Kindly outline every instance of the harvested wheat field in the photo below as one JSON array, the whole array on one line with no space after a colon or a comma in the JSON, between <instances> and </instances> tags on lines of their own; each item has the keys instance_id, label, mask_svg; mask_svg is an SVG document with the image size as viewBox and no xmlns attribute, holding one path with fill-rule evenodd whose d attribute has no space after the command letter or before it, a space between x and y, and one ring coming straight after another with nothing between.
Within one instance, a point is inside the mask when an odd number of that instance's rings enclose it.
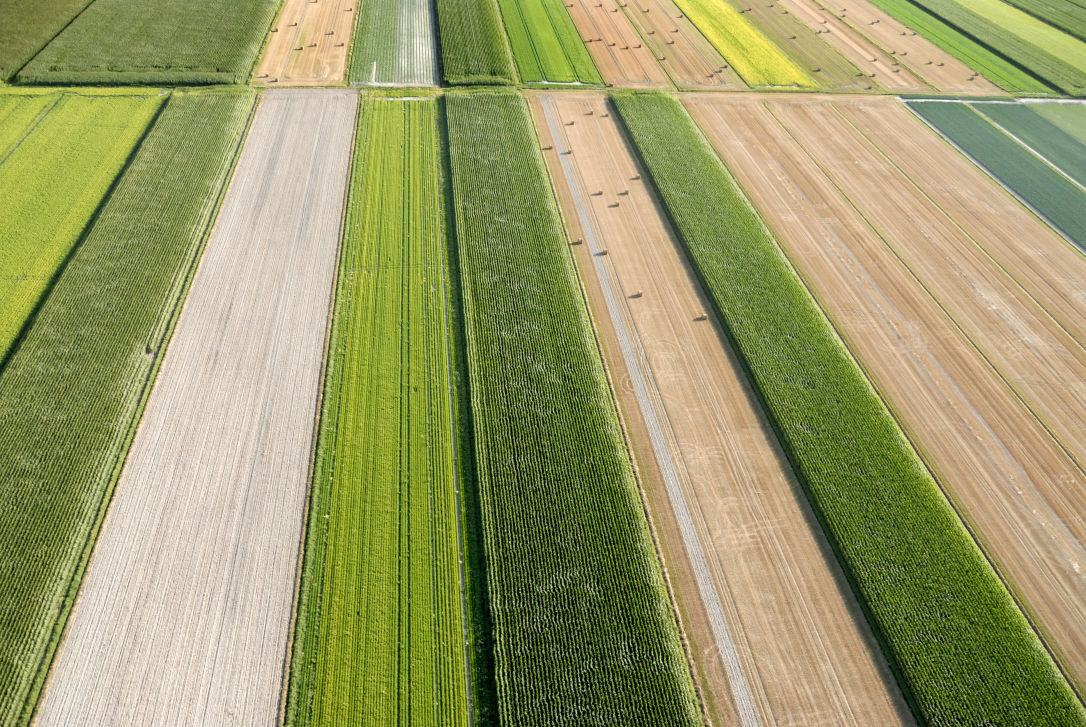
<instances>
[{"instance_id":1,"label":"harvested wheat field","mask_svg":"<svg viewBox=\"0 0 1086 727\"><path fill-rule=\"evenodd\" d=\"M278 18L269 35L263 56L254 73L253 84L258 85L302 86L340 83L346 78L347 63L356 16L356 0L286 0Z\"/></svg>"},{"instance_id":2,"label":"harvested wheat field","mask_svg":"<svg viewBox=\"0 0 1086 727\"><path fill-rule=\"evenodd\" d=\"M648 498L650 509L714 724L909 724L913 720L762 411L706 303L675 237L601 94L533 94L533 110L559 196L570 236L586 243L575 246L577 266L588 292Z\"/></svg>"},{"instance_id":3,"label":"harvested wheat field","mask_svg":"<svg viewBox=\"0 0 1086 727\"><path fill-rule=\"evenodd\" d=\"M660 65L654 52L645 44L635 28L631 24L626 14L615 0L567 0L566 4L571 16L603 79L608 85L624 87L670 87L669 78Z\"/></svg>"},{"instance_id":4,"label":"harvested wheat field","mask_svg":"<svg viewBox=\"0 0 1086 727\"><path fill-rule=\"evenodd\" d=\"M39 709L38 724L146 725L151 724L266 725L276 722L290 626L328 316L357 101L355 94L344 91L270 91L260 106L117 487Z\"/></svg>"},{"instance_id":5,"label":"harvested wheat field","mask_svg":"<svg viewBox=\"0 0 1086 727\"><path fill-rule=\"evenodd\" d=\"M889 119L862 128L881 147L906 155L922 130L893 99L792 98L763 101L749 96L722 98L686 98L687 105L760 211L785 250L1073 680L1086 684L1086 587L1083 508L1086 501L1086 477L1057 436L1073 442L1081 433L1079 421L1071 418L1082 402L1081 340L1054 324L1042 301L1081 274L1082 262L1066 255L1065 244L975 168L957 167L956 197L927 182L940 176L926 167L951 154L949 147L914 158L907 178L872 149L859 160L837 142L855 133L842 121L882 111ZM992 204L990 224L972 219L983 204ZM1006 271L982 254L986 249L1009 260ZM1061 301L1081 315L1081 295ZM1030 263L1024 266L1004 252L1013 246ZM1021 249L1025 241L1043 252L1033 255ZM862 147L869 142L853 135L851 145ZM1045 268L1046 259L1069 266ZM1065 376L1062 394L1053 378Z\"/></svg>"},{"instance_id":6,"label":"harvested wheat field","mask_svg":"<svg viewBox=\"0 0 1086 727\"><path fill-rule=\"evenodd\" d=\"M747 87L729 64L689 19L680 11L672 0L586 0L590 3L602 3L604 7L619 6L619 13L624 13L673 82L678 88L697 89L739 89Z\"/></svg>"}]
</instances>

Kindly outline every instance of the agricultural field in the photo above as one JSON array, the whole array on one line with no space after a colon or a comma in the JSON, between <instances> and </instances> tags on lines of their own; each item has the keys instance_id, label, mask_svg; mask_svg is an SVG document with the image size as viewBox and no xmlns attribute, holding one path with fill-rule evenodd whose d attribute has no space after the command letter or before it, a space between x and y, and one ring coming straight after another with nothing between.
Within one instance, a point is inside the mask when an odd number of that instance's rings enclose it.
<instances>
[{"instance_id":1,"label":"agricultural field","mask_svg":"<svg viewBox=\"0 0 1086 727\"><path fill-rule=\"evenodd\" d=\"M503 85L516 83L516 74L508 42L496 0L434 0L434 8L437 16L441 53L443 77L446 83L453 85L494 84Z\"/></svg>"},{"instance_id":2,"label":"agricultural field","mask_svg":"<svg viewBox=\"0 0 1086 727\"><path fill-rule=\"evenodd\" d=\"M972 106L974 110L982 114L1048 163L1081 186L1086 188L1086 142L1077 139L1044 117L1040 112L1043 104L1013 104L977 103Z\"/></svg>"},{"instance_id":3,"label":"agricultural field","mask_svg":"<svg viewBox=\"0 0 1086 727\"><path fill-rule=\"evenodd\" d=\"M675 0L676 5L718 50L723 57L735 70L744 83L750 87L779 87L810 88L816 85L805 70L800 68L745 19L741 13L723 0Z\"/></svg>"},{"instance_id":4,"label":"agricultural field","mask_svg":"<svg viewBox=\"0 0 1086 727\"><path fill-rule=\"evenodd\" d=\"M351 58L350 81L356 84L412 86L437 85L439 78L436 47L434 8L431 0L376 0L363 3L359 11L358 29Z\"/></svg>"},{"instance_id":5,"label":"agricultural field","mask_svg":"<svg viewBox=\"0 0 1086 727\"><path fill-rule=\"evenodd\" d=\"M734 181L677 102L662 95L615 95L616 106L648 169L689 256L746 368L817 515L893 664L923 718L944 723L1084 723L1086 713L1017 606L933 480ZM734 230L732 237L721 239L715 230ZM937 612L943 616L936 622L924 615Z\"/></svg>"},{"instance_id":6,"label":"agricultural field","mask_svg":"<svg viewBox=\"0 0 1086 727\"><path fill-rule=\"evenodd\" d=\"M1084 145L1086 145L1086 104L1037 103L1030 106L1032 110Z\"/></svg>"},{"instance_id":7,"label":"agricultural field","mask_svg":"<svg viewBox=\"0 0 1086 727\"><path fill-rule=\"evenodd\" d=\"M314 3L309 0L286 0L278 17L269 32L261 60L254 71L253 82L258 85L297 86L333 84L345 80L347 62L357 15L354 0L326 0Z\"/></svg>"},{"instance_id":8,"label":"agricultural field","mask_svg":"<svg viewBox=\"0 0 1086 727\"><path fill-rule=\"evenodd\" d=\"M173 93L85 237L45 298L35 321L0 372L0 535L3 552L0 570L0 725L27 724L82 577L87 557L166 346L180 302L201 249L253 101L252 93Z\"/></svg>"},{"instance_id":9,"label":"agricultural field","mask_svg":"<svg viewBox=\"0 0 1086 727\"><path fill-rule=\"evenodd\" d=\"M59 0L46 4L21 0L0 0L0 45L0 82L6 82L74 18L94 0Z\"/></svg>"},{"instance_id":10,"label":"agricultural field","mask_svg":"<svg viewBox=\"0 0 1086 727\"><path fill-rule=\"evenodd\" d=\"M95 0L20 71L17 77L22 84L99 84L103 85L158 84L224 84L244 82L249 76L279 5L276 0Z\"/></svg>"},{"instance_id":11,"label":"agricultural field","mask_svg":"<svg viewBox=\"0 0 1086 727\"><path fill-rule=\"evenodd\" d=\"M497 0L521 81L525 83L580 83L601 84L602 80L562 0Z\"/></svg>"},{"instance_id":12,"label":"agricultural field","mask_svg":"<svg viewBox=\"0 0 1086 727\"><path fill-rule=\"evenodd\" d=\"M314 433L314 424L358 97L352 91L268 91L262 99L125 462L38 709L37 724L267 724L276 721L279 709L284 653L290 627Z\"/></svg>"},{"instance_id":13,"label":"agricultural field","mask_svg":"<svg viewBox=\"0 0 1086 727\"><path fill-rule=\"evenodd\" d=\"M983 252L1079 341L1086 331L1078 291L1084 264L1081 254L1039 223L1026 209L1007 204L1007 195L963 158L949 159L936 149L942 142L897 104L796 100L793 104L827 119L844 118L877 150L871 157L898 167L873 189L825 166L829 136L797 124L797 111L748 99L728 102L699 98L690 102L691 109L766 218L780 243L970 526L1075 680L1082 683L1085 640L1074 624L1086 618L1081 581L1073 576L1073 564L1085 556L1081 515L1075 513L1086 483L1078 466L1007 383L1005 374L1032 377L1027 365L1013 366L1026 347L1009 343L990 345L983 351L1001 357L1004 371L997 371L943 305L966 324L961 309L978 301L1018 318L1034 308L1028 300L1017 311L995 297L992 276L971 295L936 299L920 281L933 282L932 264L920 268L908 247L947 217L968 222L968 228L946 240L930 237L940 250L929 258L945 271L940 287L970 272L961 261L981 243ZM1003 323L982 334L1031 339L1029 331L1009 329ZM939 208L922 213L916 206L920 200L938 200ZM891 217L878 208L903 203L908 206ZM1033 248L1025 251L1019 241L1032 240ZM905 196L890 189L916 189ZM916 233L914 220L928 228ZM911 255L915 270L905 265Z\"/></svg>"},{"instance_id":14,"label":"agricultural field","mask_svg":"<svg viewBox=\"0 0 1086 727\"><path fill-rule=\"evenodd\" d=\"M624 11L614 2L603 3L596 0L574 0L567 4L570 15L605 83L625 87L670 87L670 80L657 58L656 52L644 42ZM717 76L710 72L707 77L714 80Z\"/></svg>"},{"instance_id":15,"label":"agricultural field","mask_svg":"<svg viewBox=\"0 0 1086 727\"><path fill-rule=\"evenodd\" d=\"M27 320L49 288L57 272L80 239L101 202L164 99L156 90L132 95L95 95L57 91L48 94L24 95L10 92L0 93L0 240L0 361L4 360Z\"/></svg>"},{"instance_id":16,"label":"agricultural field","mask_svg":"<svg viewBox=\"0 0 1086 727\"><path fill-rule=\"evenodd\" d=\"M924 102L909 103L911 109L1020 198L1073 243L1086 250L1086 187L1039 157L1037 152L965 104ZM1082 145L1075 143L1075 147L1082 150Z\"/></svg>"},{"instance_id":17,"label":"agricultural field","mask_svg":"<svg viewBox=\"0 0 1086 727\"><path fill-rule=\"evenodd\" d=\"M447 97L453 199L461 275L476 458L495 649L495 676L500 720L507 725L567 724L589 715L595 723L700 725L700 712L617 415L526 105L517 93L493 91L450 93Z\"/></svg>"},{"instance_id":18,"label":"agricultural field","mask_svg":"<svg viewBox=\"0 0 1086 727\"><path fill-rule=\"evenodd\" d=\"M1086 41L1086 6L1077 0L1007 0L1010 4L1031 15L1081 40Z\"/></svg>"},{"instance_id":19,"label":"agricultural field","mask_svg":"<svg viewBox=\"0 0 1086 727\"><path fill-rule=\"evenodd\" d=\"M358 131L340 266L312 499L309 512L299 618L293 656L288 724L469 724L469 655L464 651L469 624L465 574L460 565L465 549L461 529L462 468L458 460L463 444L458 438L459 395L451 340L456 320L450 282L437 100L388 100L378 97L364 106ZM366 629L357 628L360 610Z\"/></svg>"},{"instance_id":20,"label":"agricultural field","mask_svg":"<svg viewBox=\"0 0 1086 727\"><path fill-rule=\"evenodd\" d=\"M812 518L795 477L715 319L697 319L705 307L700 287L689 275L682 249L603 94L549 94L532 97L536 123L544 142L570 237L585 240L576 247L576 260L601 332L613 327L614 335L601 334L613 379L636 381L623 418L644 418L647 433L638 472L649 472L659 456L665 500L653 511L657 533L678 531L679 562L664 556L681 609L689 615L683 627L702 672L709 712L715 724L809 722L857 725L913 723L911 715L853 597L839 589L842 576L820 531L811 527ZM699 625L693 615L704 608L709 625ZM676 523L665 526L666 514L674 510ZM690 583L675 578L690 567Z\"/></svg>"}]
</instances>

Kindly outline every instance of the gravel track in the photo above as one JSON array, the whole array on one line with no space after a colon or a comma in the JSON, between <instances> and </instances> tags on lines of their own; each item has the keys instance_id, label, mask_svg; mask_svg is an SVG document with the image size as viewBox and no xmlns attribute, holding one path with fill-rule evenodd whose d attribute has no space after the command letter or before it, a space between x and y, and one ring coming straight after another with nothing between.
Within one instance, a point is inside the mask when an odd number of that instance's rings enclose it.
<instances>
[{"instance_id":1,"label":"gravel track","mask_svg":"<svg viewBox=\"0 0 1086 727\"><path fill-rule=\"evenodd\" d=\"M269 92L257 114L115 494L38 712L38 725L273 724L277 718L311 456L315 412L357 102L349 91Z\"/></svg>"}]
</instances>

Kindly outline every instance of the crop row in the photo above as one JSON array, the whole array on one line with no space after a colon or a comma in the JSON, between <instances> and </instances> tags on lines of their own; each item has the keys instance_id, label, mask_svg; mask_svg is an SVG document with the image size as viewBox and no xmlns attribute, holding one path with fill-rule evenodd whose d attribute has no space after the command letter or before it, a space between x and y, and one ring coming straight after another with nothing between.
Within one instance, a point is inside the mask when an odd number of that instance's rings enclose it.
<instances>
[{"instance_id":1,"label":"crop row","mask_svg":"<svg viewBox=\"0 0 1086 727\"><path fill-rule=\"evenodd\" d=\"M1086 6L1077 2L1065 0L1007 0L1010 4L1035 17L1082 40L1086 41Z\"/></svg>"},{"instance_id":2,"label":"crop row","mask_svg":"<svg viewBox=\"0 0 1086 727\"><path fill-rule=\"evenodd\" d=\"M613 99L691 260L749 374L810 501L912 703L925 723L936 725L1017 724L1086 725L1084 710L1015 603L953 510L727 170L677 101L665 95L616 94Z\"/></svg>"},{"instance_id":3,"label":"crop row","mask_svg":"<svg viewBox=\"0 0 1086 727\"><path fill-rule=\"evenodd\" d=\"M447 97L453 195L460 262L477 469L495 647L495 671L501 721L507 725L631 724L700 724L699 711L625 444L526 105L518 93L451 92Z\"/></svg>"},{"instance_id":4,"label":"crop row","mask_svg":"<svg viewBox=\"0 0 1086 727\"><path fill-rule=\"evenodd\" d=\"M59 92L37 96L0 95L0 240L0 362L4 358L26 320L47 289L55 273L78 240L104 196L163 101L154 95L99 97Z\"/></svg>"},{"instance_id":5,"label":"crop row","mask_svg":"<svg viewBox=\"0 0 1086 727\"><path fill-rule=\"evenodd\" d=\"M1047 104L976 103L973 108L1041 155L1048 161L1084 187L1086 187L1086 143L1075 138L1039 113Z\"/></svg>"},{"instance_id":6,"label":"crop row","mask_svg":"<svg viewBox=\"0 0 1086 727\"><path fill-rule=\"evenodd\" d=\"M82 577L82 573L140 413L207 232L253 102L251 93L174 93L153 126L85 238L44 301L35 322L0 373L0 577L0 725L27 724Z\"/></svg>"},{"instance_id":7,"label":"crop row","mask_svg":"<svg viewBox=\"0 0 1086 727\"><path fill-rule=\"evenodd\" d=\"M447 256L436 100L394 101L378 99L364 105L357 136L339 273L308 525L287 722L300 725L361 724L460 725L468 723L464 598L461 580L454 378L452 372Z\"/></svg>"},{"instance_id":8,"label":"crop row","mask_svg":"<svg viewBox=\"0 0 1086 727\"><path fill-rule=\"evenodd\" d=\"M93 0L55 0L49 3L29 2L22 0L0 0L0 82L7 81Z\"/></svg>"},{"instance_id":9,"label":"crop row","mask_svg":"<svg viewBox=\"0 0 1086 727\"><path fill-rule=\"evenodd\" d=\"M601 78L565 6L564 0L498 0L521 80L525 82L602 83Z\"/></svg>"},{"instance_id":10,"label":"crop row","mask_svg":"<svg viewBox=\"0 0 1086 727\"><path fill-rule=\"evenodd\" d=\"M488 84L513 84L516 78L505 33L496 0L435 0L444 75L445 80L452 85Z\"/></svg>"}]
</instances>

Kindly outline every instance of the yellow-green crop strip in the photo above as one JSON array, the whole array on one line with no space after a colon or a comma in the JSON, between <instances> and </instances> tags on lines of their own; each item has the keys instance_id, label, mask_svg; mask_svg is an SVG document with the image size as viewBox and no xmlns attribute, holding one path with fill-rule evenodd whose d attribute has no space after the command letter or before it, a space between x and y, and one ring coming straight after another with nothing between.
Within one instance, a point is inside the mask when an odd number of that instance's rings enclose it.
<instances>
[{"instance_id":1,"label":"yellow-green crop strip","mask_svg":"<svg viewBox=\"0 0 1086 727\"><path fill-rule=\"evenodd\" d=\"M755 87L761 86L814 88L817 84L799 68L778 48L747 21L738 11L723 0L676 0L676 4L690 19L730 64L748 86Z\"/></svg>"},{"instance_id":2,"label":"yellow-green crop strip","mask_svg":"<svg viewBox=\"0 0 1086 727\"><path fill-rule=\"evenodd\" d=\"M90 219L164 99L158 95L101 97L64 92L51 94L22 97L4 94L0 108L0 241L0 360L3 360L27 318L38 303L60 265L78 241Z\"/></svg>"},{"instance_id":3,"label":"yellow-green crop strip","mask_svg":"<svg viewBox=\"0 0 1086 727\"><path fill-rule=\"evenodd\" d=\"M335 312L310 512L287 722L302 725L467 725L469 717L469 689L460 529L456 435L456 398L453 386L447 254L440 166L437 99L376 99L364 104L359 126L336 296Z\"/></svg>"}]
</instances>

